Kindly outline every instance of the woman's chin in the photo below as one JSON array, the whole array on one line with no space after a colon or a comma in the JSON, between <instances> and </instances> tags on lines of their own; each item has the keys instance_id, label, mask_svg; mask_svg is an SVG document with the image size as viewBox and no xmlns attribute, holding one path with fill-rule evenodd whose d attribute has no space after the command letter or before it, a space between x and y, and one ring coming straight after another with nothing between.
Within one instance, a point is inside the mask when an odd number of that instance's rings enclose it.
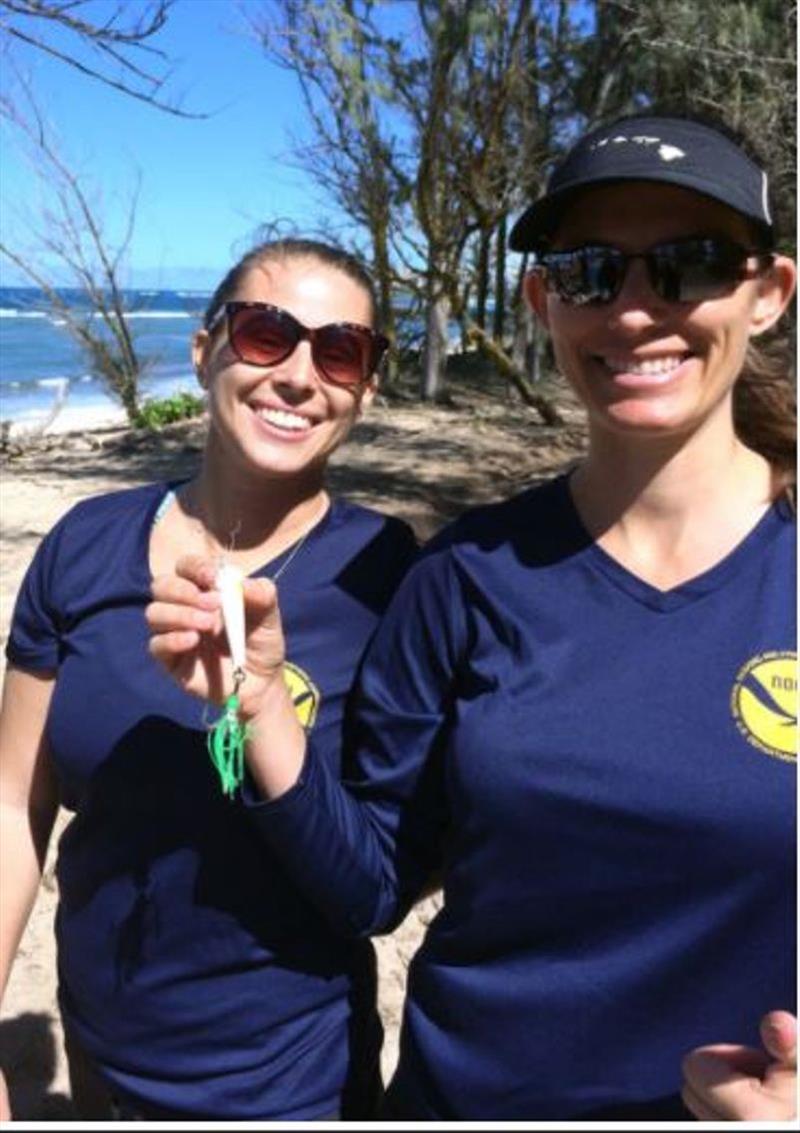
<instances>
[{"instance_id":1,"label":"woman's chin","mask_svg":"<svg viewBox=\"0 0 800 1133\"><path fill-rule=\"evenodd\" d=\"M620 401L604 408L603 412L593 414L595 423L612 431L633 436L667 436L686 431L689 426L684 414L676 412L674 406L657 404L653 401L631 399Z\"/></svg>"}]
</instances>

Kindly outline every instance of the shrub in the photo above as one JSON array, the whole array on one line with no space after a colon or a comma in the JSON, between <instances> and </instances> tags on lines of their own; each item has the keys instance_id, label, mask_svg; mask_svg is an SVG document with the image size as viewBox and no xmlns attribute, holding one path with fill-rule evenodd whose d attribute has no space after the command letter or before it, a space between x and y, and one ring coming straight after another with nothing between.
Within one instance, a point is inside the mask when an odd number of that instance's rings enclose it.
<instances>
[{"instance_id":1,"label":"shrub","mask_svg":"<svg viewBox=\"0 0 800 1133\"><path fill-rule=\"evenodd\" d=\"M180 391L170 397L150 399L141 405L133 422L135 427L157 430L168 424L201 415L205 409L205 403L203 398L186 391Z\"/></svg>"}]
</instances>

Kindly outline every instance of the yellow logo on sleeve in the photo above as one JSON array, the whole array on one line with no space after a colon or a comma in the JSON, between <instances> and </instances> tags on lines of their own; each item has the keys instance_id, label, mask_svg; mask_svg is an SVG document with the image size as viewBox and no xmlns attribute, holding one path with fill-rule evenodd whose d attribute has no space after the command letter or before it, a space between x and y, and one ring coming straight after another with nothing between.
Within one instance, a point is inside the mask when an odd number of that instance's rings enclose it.
<instances>
[{"instance_id":1,"label":"yellow logo on sleeve","mask_svg":"<svg viewBox=\"0 0 800 1133\"><path fill-rule=\"evenodd\" d=\"M731 701L731 708L739 730L752 745L769 755L785 760L797 760L797 722L798 688L797 655L786 651L764 653L749 660L738 672L734 684Z\"/></svg>"},{"instance_id":2,"label":"yellow logo on sleeve","mask_svg":"<svg viewBox=\"0 0 800 1133\"><path fill-rule=\"evenodd\" d=\"M306 673L297 666L289 662L283 662L284 678L290 694L299 720L303 728L308 731L312 728L316 719L320 701L320 692Z\"/></svg>"}]
</instances>

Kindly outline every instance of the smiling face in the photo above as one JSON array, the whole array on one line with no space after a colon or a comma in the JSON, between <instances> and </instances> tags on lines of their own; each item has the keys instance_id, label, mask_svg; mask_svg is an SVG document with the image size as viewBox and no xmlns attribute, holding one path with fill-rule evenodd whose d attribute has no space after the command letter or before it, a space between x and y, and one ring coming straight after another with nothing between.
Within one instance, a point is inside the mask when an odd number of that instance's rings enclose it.
<instances>
[{"instance_id":1,"label":"smiling face","mask_svg":"<svg viewBox=\"0 0 800 1133\"><path fill-rule=\"evenodd\" d=\"M324 382L313 363L309 341L301 341L284 361L268 368L238 361L229 344L224 319L215 331L199 331L194 344L194 361L201 381L208 393L210 422L209 453L241 471L271 478L298 477L313 486L320 484L329 457L347 435L361 407L375 395L372 382L357 392ZM345 321L370 326L372 319L371 299L364 288L347 274L310 256L270 259L248 270L229 299L272 304L289 312L305 326L314 327Z\"/></svg>"},{"instance_id":2,"label":"smiling face","mask_svg":"<svg viewBox=\"0 0 800 1133\"><path fill-rule=\"evenodd\" d=\"M528 299L551 333L557 364L588 409L591 429L643 435L686 435L713 417L732 423L732 388L743 366L748 339L771 326L779 318L792 289L781 257L775 267L735 284L726 295L694 304L662 300L651 288L645 263L639 258L630 262L621 291L612 302L573 306L546 291L541 277L533 273L525 280ZM613 184L584 191L567 211L553 243L554 250L574 248L586 244L608 244L628 253L642 253L658 243L693 236L722 237L751 248L753 240L745 220L727 207L685 189L656 183Z\"/></svg>"}]
</instances>

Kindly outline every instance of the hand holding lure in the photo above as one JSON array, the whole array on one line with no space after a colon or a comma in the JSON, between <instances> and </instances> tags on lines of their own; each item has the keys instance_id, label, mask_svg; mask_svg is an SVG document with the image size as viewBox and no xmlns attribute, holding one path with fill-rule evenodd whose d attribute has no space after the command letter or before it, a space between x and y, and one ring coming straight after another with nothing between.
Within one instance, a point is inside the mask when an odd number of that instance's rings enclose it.
<instances>
[{"instance_id":1,"label":"hand holding lure","mask_svg":"<svg viewBox=\"0 0 800 1133\"><path fill-rule=\"evenodd\" d=\"M242 782L244 774L244 747L249 730L247 725L243 725L239 717L240 702L238 692L246 677L245 624L243 574L235 565L222 561L216 573L216 585L220 594L223 619L233 668L234 686L233 693L227 698L222 716L212 727L208 736L208 750L219 777L223 793L231 799Z\"/></svg>"}]
</instances>

